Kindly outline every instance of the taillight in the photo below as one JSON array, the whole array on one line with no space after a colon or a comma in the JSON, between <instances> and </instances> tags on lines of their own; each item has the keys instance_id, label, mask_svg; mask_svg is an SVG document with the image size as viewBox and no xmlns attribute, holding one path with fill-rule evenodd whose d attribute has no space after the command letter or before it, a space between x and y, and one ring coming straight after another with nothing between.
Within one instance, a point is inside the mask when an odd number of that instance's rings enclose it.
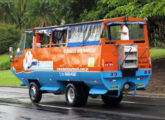
<instances>
[{"instance_id":1,"label":"taillight","mask_svg":"<svg viewBox=\"0 0 165 120\"><path fill-rule=\"evenodd\" d=\"M144 71L144 74L147 74L147 71Z\"/></svg>"},{"instance_id":2,"label":"taillight","mask_svg":"<svg viewBox=\"0 0 165 120\"><path fill-rule=\"evenodd\" d=\"M148 73L149 74L152 72L149 70Z\"/></svg>"},{"instance_id":3,"label":"taillight","mask_svg":"<svg viewBox=\"0 0 165 120\"><path fill-rule=\"evenodd\" d=\"M115 71L114 76L117 76L117 72L116 73Z\"/></svg>"},{"instance_id":4,"label":"taillight","mask_svg":"<svg viewBox=\"0 0 165 120\"><path fill-rule=\"evenodd\" d=\"M110 73L110 76L113 76L113 73Z\"/></svg>"}]
</instances>

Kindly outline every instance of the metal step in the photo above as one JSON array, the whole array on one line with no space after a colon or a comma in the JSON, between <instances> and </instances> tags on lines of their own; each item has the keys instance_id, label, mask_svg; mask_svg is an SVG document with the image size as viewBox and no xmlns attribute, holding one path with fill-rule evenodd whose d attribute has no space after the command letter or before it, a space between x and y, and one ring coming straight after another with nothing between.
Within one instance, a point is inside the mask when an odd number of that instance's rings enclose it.
<instances>
[{"instance_id":1,"label":"metal step","mask_svg":"<svg viewBox=\"0 0 165 120\"><path fill-rule=\"evenodd\" d=\"M133 68L137 68L138 66L138 60L137 49L137 45L133 44L131 44L127 45L126 43L126 45L122 44L124 45L119 45L118 48L118 56L121 61L121 65L122 69L125 68L123 69Z\"/></svg>"}]
</instances>

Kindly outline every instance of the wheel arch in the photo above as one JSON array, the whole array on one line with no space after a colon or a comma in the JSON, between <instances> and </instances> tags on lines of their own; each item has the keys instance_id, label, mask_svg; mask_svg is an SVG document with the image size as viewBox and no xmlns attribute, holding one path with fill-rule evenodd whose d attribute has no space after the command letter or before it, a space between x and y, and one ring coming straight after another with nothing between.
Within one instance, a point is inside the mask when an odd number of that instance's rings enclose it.
<instances>
[{"instance_id":1,"label":"wheel arch","mask_svg":"<svg viewBox=\"0 0 165 120\"><path fill-rule=\"evenodd\" d=\"M63 87L65 91L67 85L70 83L78 85L81 85L88 90L90 89L89 86L86 85L85 82L81 81L60 81L60 83Z\"/></svg>"},{"instance_id":2,"label":"wheel arch","mask_svg":"<svg viewBox=\"0 0 165 120\"><path fill-rule=\"evenodd\" d=\"M40 89L41 85L38 80L34 79L28 79L29 85L29 87L31 82L35 82L39 87Z\"/></svg>"}]
</instances>

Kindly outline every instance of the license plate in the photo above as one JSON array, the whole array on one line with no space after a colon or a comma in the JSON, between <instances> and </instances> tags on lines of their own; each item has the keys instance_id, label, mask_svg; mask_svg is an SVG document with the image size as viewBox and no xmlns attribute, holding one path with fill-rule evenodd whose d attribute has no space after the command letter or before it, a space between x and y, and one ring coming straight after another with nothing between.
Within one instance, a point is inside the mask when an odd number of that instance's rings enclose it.
<instances>
[{"instance_id":1,"label":"license plate","mask_svg":"<svg viewBox=\"0 0 165 120\"><path fill-rule=\"evenodd\" d=\"M110 89L118 89L118 86L110 86Z\"/></svg>"},{"instance_id":2,"label":"license plate","mask_svg":"<svg viewBox=\"0 0 165 120\"><path fill-rule=\"evenodd\" d=\"M145 85L143 84L136 84L137 87L143 87Z\"/></svg>"}]
</instances>

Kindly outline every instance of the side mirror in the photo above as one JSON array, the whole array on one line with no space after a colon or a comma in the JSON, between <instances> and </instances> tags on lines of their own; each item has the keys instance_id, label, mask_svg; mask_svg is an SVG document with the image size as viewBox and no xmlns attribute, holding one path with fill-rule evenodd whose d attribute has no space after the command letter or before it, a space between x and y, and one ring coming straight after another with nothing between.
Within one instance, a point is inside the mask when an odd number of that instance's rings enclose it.
<instances>
[{"instance_id":1,"label":"side mirror","mask_svg":"<svg viewBox=\"0 0 165 120\"><path fill-rule=\"evenodd\" d=\"M20 48L19 49L18 47L16 52L19 54L21 53Z\"/></svg>"},{"instance_id":2,"label":"side mirror","mask_svg":"<svg viewBox=\"0 0 165 120\"><path fill-rule=\"evenodd\" d=\"M10 62L13 62L13 47L9 47L9 52L10 58Z\"/></svg>"}]
</instances>

